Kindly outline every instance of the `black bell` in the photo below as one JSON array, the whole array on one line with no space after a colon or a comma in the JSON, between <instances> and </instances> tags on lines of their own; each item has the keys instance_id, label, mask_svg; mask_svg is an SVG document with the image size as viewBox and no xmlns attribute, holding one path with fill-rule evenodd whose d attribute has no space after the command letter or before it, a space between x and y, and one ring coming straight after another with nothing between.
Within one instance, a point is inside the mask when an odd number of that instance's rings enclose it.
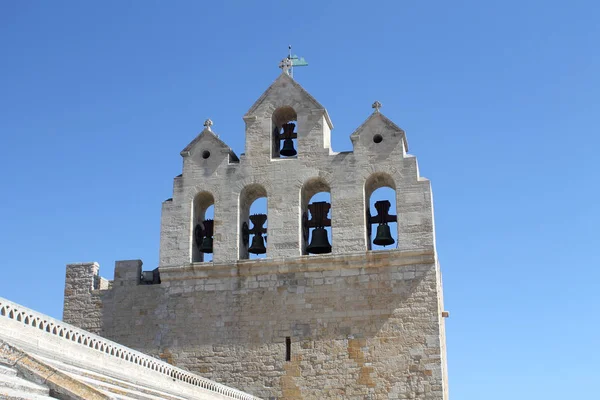
<instances>
[{"instance_id":1,"label":"black bell","mask_svg":"<svg viewBox=\"0 0 600 400\"><path fill-rule=\"evenodd\" d=\"M248 250L250 253L257 254L264 254L266 253L266 249L263 236L261 235L257 235L255 234L252 239L252 243Z\"/></svg>"},{"instance_id":2,"label":"black bell","mask_svg":"<svg viewBox=\"0 0 600 400\"><path fill-rule=\"evenodd\" d=\"M203 253L213 253L213 238L211 237L205 237L202 242L202 243L199 248L199 251Z\"/></svg>"},{"instance_id":3,"label":"black bell","mask_svg":"<svg viewBox=\"0 0 600 400\"><path fill-rule=\"evenodd\" d=\"M201 251L200 249L202 246L204 235L203 229L201 224L197 224L194 230L194 237L195 243L200 252Z\"/></svg>"},{"instance_id":4,"label":"black bell","mask_svg":"<svg viewBox=\"0 0 600 400\"><path fill-rule=\"evenodd\" d=\"M200 224L196 226L194 233L196 242L198 244L200 235L204 236L201 242L198 246L198 250L203 253L213 253L213 234L214 220L208 219L202 222L203 227Z\"/></svg>"},{"instance_id":5,"label":"black bell","mask_svg":"<svg viewBox=\"0 0 600 400\"><path fill-rule=\"evenodd\" d=\"M329 242L327 232L325 229L326 228L318 227L313 230L312 235L311 241L307 248L307 252L313 254L322 254L331 252L332 248L331 244Z\"/></svg>"},{"instance_id":6,"label":"black bell","mask_svg":"<svg viewBox=\"0 0 600 400\"><path fill-rule=\"evenodd\" d=\"M395 243L395 241L391 235L391 233L389 225L383 224L377 226L377 233L375 238L372 242L376 245L383 246L391 245Z\"/></svg>"},{"instance_id":7,"label":"black bell","mask_svg":"<svg viewBox=\"0 0 600 400\"><path fill-rule=\"evenodd\" d=\"M291 139L284 139L284 142L282 147L279 154L287 157L294 156L298 153L297 152L294 147L293 140Z\"/></svg>"}]
</instances>

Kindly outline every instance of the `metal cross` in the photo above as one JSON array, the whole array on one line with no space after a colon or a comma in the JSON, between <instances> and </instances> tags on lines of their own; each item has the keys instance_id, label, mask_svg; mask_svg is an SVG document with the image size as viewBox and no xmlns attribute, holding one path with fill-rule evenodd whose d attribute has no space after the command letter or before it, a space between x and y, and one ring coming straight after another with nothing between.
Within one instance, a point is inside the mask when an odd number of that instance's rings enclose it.
<instances>
[{"instance_id":1,"label":"metal cross","mask_svg":"<svg viewBox=\"0 0 600 400\"><path fill-rule=\"evenodd\" d=\"M379 112L379 110L382 106L382 105L379 101L375 101L372 105L372 107L375 111L373 112Z\"/></svg>"}]
</instances>

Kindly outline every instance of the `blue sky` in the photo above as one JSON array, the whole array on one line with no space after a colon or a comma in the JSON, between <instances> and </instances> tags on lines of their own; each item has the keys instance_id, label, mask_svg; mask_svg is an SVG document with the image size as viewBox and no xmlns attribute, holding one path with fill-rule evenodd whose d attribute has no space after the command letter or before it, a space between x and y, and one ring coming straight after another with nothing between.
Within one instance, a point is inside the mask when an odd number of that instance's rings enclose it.
<instances>
[{"instance_id":1,"label":"blue sky","mask_svg":"<svg viewBox=\"0 0 600 400\"><path fill-rule=\"evenodd\" d=\"M0 296L61 318L65 263L98 260L102 275L111 279L115 260L141 258L148 270L157 265L161 201L171 197L172 179L181 172L180 152L202 129L205 118L214 120L213 130L239 154L244 151L243 114L279 74L278 64L290 45L311 64L296 71L295 78L329 110L335 127L331 135L334 151L351 150L349 135L369 116L374 99L383 103L382 112L406 131L410 152L418 157L421 175L433 180L438 249L444 276L446 309L450 389L452 398L464 400L592 398L597 390L599 347L598 323L600 266L593 256L598 244L598 118L600 114L600 6L594 1L516 1L248 2L128 1L0 2L0 188L0 243L2 256Z\"/></svg>"}]
</instances>

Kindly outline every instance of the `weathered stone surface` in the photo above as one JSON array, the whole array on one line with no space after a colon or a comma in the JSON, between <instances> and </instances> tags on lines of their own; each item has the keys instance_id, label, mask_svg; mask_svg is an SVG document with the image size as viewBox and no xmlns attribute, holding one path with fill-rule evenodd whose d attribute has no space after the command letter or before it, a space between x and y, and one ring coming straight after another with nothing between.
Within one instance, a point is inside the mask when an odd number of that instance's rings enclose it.
<instances>
[{"instance_id":1,"label":"weathered stone surface","mask_svg":"<svg viewBox=\"0 0 600 400\"><path fill-rule=\"evenodd\" d=\"M443 323L438 270L432 253L387 251L343 256L308 256L293 258L164 268L161 273L162 285L114 286L111 290L95 291L93 295L104 305L100 334L222 383L235 386L263 398L387 398L444 399L445 366ZM292 361L285 362L285 337L291 337ZM91 324L83 314L76 322Z\"/></svg>"}]
</instances>

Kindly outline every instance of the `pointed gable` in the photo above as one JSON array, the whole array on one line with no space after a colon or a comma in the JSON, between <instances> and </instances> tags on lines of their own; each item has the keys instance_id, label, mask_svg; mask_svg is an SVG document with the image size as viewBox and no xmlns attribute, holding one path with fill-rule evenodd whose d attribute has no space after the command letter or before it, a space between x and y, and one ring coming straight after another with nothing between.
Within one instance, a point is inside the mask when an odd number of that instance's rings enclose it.
<instances>
[{"instance_id":1,"label":"pointed gable","mask_svg":"<svg viewBox=\"0 0 600 400\"><path fill-rule=\"evenodd\" d=\"M203 149L217 151L224 154L229 154L231 161L239 161L239 159L230 147L224 142L209 128L205 128L202 132L193 139L180 153L184 157L192 155L196 150L201 148Z\"/></svg>"},{"instance_id":2,"label":"pointed gable","mask_svg":"<svg viewBox=\"0 0 600 400\"><path fill-rule=\"evenodd\" d=\"M408 151L408 145L405 132L393 122L379 111L375 111L349 136L354 145L363 142L368 143L372 142L379 143L376 141L380 139L375 136L380 135L382 141L388 141L391 143L402 142L405 151Z\"/></svg>"},{"instance_id":3,"label":"pointed gable","mask_svg":"<svg viewBox=\"0 0 600 400\"><path fill-rule=\"evenodd\" d=\"M326 109L296 81L286 73L282 73L267 89L256 101L250 108L244 117L245 118L251 117L260 107L264 103L266 99L273 98L285 98L296 97L301 98L304 105L310 105L312 108L322 110L330 130L334 128ZM291 105L289 104L280 104L283 105ZM290 91L292 92L290 97Z\"/></svg>"}]
</instances>

